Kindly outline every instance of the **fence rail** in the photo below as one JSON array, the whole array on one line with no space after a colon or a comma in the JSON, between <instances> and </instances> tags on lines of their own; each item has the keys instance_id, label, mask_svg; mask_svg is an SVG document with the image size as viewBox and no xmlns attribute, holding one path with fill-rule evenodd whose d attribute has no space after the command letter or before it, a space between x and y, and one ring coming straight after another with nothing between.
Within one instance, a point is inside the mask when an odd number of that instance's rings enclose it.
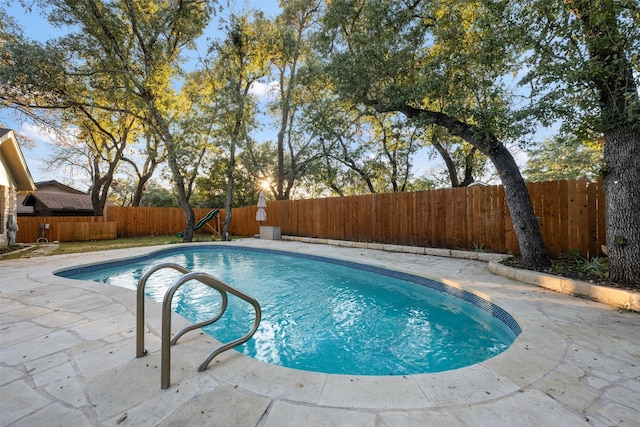
<instances>
[{"instance_id":1,"label":"fence rail","mask_svg":"<svg viewBox=\"0 0 640 427\"><path fill-rule=\"evenodd\" d=\"M502 186L473 187L464 188L301 200L272 201L267 203L267 220L262 225L280 226L282 234L309 237L403 245L491 251L505 253L519 253L518 244L506 203ZM604 218L604 198L601 182L589 183L585 180L532 183L527 184L536 215L539 219L544 239L551 255L556 256L563 252L575 251L586 256L602 255L601 245L605 245ZM84 222L108 224L115 223L118 237L158 235L174 235L184 228L185 221L182 208L152 208L108 207L104 217L18 217L19 241L34 242L40 235L40 223L50 223L50 234L60 241L70 238L69 233L59 231L61 223ZM258 233L260 224L255 220L256 206L234 208L230 232L235 235L250 236ZM210 209L198 208L194 210L197 220L205 216ZM92 240L72 235L71 240ZM222 209L217 221L224 220L225 213ZM204 226L198 233L211 233Z\"/></svg>"}]
</instances>

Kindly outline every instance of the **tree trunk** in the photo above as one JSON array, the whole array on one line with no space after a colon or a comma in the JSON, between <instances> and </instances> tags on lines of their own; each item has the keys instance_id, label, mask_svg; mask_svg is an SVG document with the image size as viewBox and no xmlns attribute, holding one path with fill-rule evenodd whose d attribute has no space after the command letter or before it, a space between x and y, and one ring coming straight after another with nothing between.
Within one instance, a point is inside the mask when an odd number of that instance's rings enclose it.
<instances>
[{"instance_id":1,"label":"tree trunk","mask_svg":"<svg viewBox=\"0 0 640 427\"><path fill-rule=\"evenodd\" d=\"M606 208L606 238L609 261L609 278L615 282L640 288L640 122L639 113L640 99L632 64L628 58L625 46L633 46L619 26L619 17L613 2L566 1L570 10L581 22L590 59L594 66L594 72L588 75L587 83L597 88L599 95L600 119L605 141L604 154L605 169L603 174Z\"/></svg>"},{"instance_id":2,"label":"tree trunk","mask_svg":"<svg viewBox=\"0 0 640 427\"><path fill-rule=\"evenodd\" d=\"M135 192L132 201L132 206L139 207L141 202L142 197L144 194L144 190L147 183L152 175L150 174L147 174L140 176L136 186Z\"/></svg>"},{"instance_id":3,"label":"tree trunk","mask_svg":"<svg viewBox=\"0 0 640 427\"><path fill-rule=\"evenodd\" d=\"M229 232L232 219L232 209L233 183L233 177L229 177L226 191L225 212L225 219L223 223L222 236L221 236L223 241L228 241L230 233Z\"/></svg>"},{"instance_id":4,"label":"tree trunk","mask_svg":"<svg viewBox=\"0 0 640 427\"><path fill-rule=\"evenodd\" d=\"M92 185L90 190L92 206L94 212L94 216L103 216L104 210L104 204L99 203L101 200L100 195L101 189L103 185L104 180L100 176L100 164L97 158L93 158L93 170Z\"/></svg>"},{"instance_id":5,"label":"tree trunk","mask_svg":"<svg viewBox=\"0 0 640 427\"><path fill-rule=\"evenodd\" d=\"M277 136L277 159L276 182L276 200L285 200L284 191L285 170L284 159L284 139L286 135L290 109L288 96L289 94L290 84L285 90L285 85L284 70L282 70L280 76L280 87L283 92L281 102L281 108L280 127Z\"/></svg>"},{"instance_id":6,"label":"tree trunk","mask_svg":"<svg viewBox=\"0 0 640 427\"><path fill-rule=\"evenodd\" d=\"M489 157L499 174L504 188L506 202L509 208L522 259L524 265L531 268L543 268L550 264L549 256L542 235L539 223L535 215L524 180L512 155L502 143L490 132L476 126L458 120L440 112L425 110L405 105L401 107L394 107L395 111L400 111L408 117L417 117L421 116L446 129L453 135L460 137L475 147L482 153Z\"/></svg>"},{"instance_id":7,"label":"tree trunk","mask_svg":"<svg viewBox=\"0 0 640 427\"><path fill-rule=\"evenodd\" d=\"M456 167L449 153L439 141L434 136L431 141L432 145L438 152L445 163L451 182L452 188L456 188L460 186Z\"/></svg>"},{"instance_id":8,"label":"tree trunk","mask_svg":"<svg viewBox=\"0 0 640 427\"><path fill-rule=\"evenodd\" d=\"M472 184L475 180L473 174L473 168L474 164L473 163L475 155L477 151L477 147L473 147L470 151L465 157L465 161L464 178L462 182L460 183L460 187L466 187Z\"/></svg>"},{"instance_id":9,"label":"tree trunk","mask_svg":"<svg viewBox=\"0 0 640 427\"><path fill-rule=\"evenodd\" d=\"M174 187L176 191L179 204L183 210L185 215L185 228L183 232L183 242L187 243L193 240L195 221L195 215L187 196L183 177L182 175L176 159L177 157L171 136L165 135L169 139L165 140L168 153L168 163L174 179Z\"/></svg>"},{"instance_id":10,"label":"tree trunk","mask_svg":"<svg viewBox=\"0 0 640 427\"><path fill-rule=\"evenodd\" d=\"M640 126L635 128L619 127L605 132L605 142L604 157L606 168L603 180L605 193L606 215L606 241L609 260L609 276L612 281L640 288L640 230Z\"/></svg>"},{"instance_id":11,"label":"tree trunk","mask_svg":"<svg viewBox=\"0 0 640 427\"><path fill-rule=\"evenodd\" d=\"M95 216L104 216L104 209L106 205L108 194L113 178L115 167L113 166L119 162L117 160L112 166L111 164L105 176L101 177L100 176L98 161L96 159L94 167L94 177L92 186L90 191L93 210Z\"/></svg>"},{"instance_id":12,"label":"tree trunk","mask_svg":"<svg viewBox=\"0 0 640 427\"><path fill-rule=\"evenodd\" d=\"M235 139L230 148L229 166L227 169L227 182L225 206L225 219L223 223L222 236L223 241L229 241L229 230L232 219L233 197L234 180L235 158Z\"/></svg>"},{"instance_id":13,"label":"tree trunk","mask_svg":"<svg viewBox=\"0 0 640 427\"><path fill-rule=\"evenodd\" d=\"M183 242L187 243L192 241L194 232L195 220L195 215L192 207L191 207L185 186L184 178L177 162L178 154L173 137L166 122L156 107L153 99L145 99L154 119L156 125L159 129L161 138L164 143L167 150L167 159L174 181L174 187L176 191L179 204L183 210L185 215L185 228L183 232Z\"/></svg>"},{"instance_id":14,"label":"tree trunk","mask_svg":"<svg viewBox=\"0 0 640 427\"><path fill-rule=\"evenodd\" d=\"M195 222L195 215L193 210L189 203L185 190L184 183L175 159L171 159L172 156L170 155L169 163L174 165L169 167L172 170L175 182L173 187L176 189L178 201L185 214L185 227L182 238L184 243L192 242L193 238Z\"/></svg>"},{"instance_id":15,"label":"tree trunk","mask_svg":"<svg viewBox=\"0 0 640 427\"><path fill-rule=\"evenodd\" d=\"M148 182L152 177L159 163L155 159L155 155L151 159L148 152L147 154L147 158L140 173L135 162L125 159L127 161L131 164L135 171L138 177L138 182L136 183L136 187L132 201L131 205L136 207L140 206L141 200L144 194L145 188Z\"/></svg>"},{"instance_id":16,"label":"tree trunk","mask_svg":"<svg viewBox=\"0 0 640 427\"><path fill-rule=\"evenodd\" d=\"M505 192L505 198L508 205L513 225L518 241L523 262L526 266L537 268L548 266L550 262L548 252L541 233L539 221L535 214L525 182L513 157L504 145L500 144L487 154L499 173Z\"/></svg>"},{"instance_id":17,"label":"tree trunk","mask_svg":"<svg viewBox=\"0 0 640 427\"><path fill-rule=\"evenodd\" d=\"M94 181L93 185L91 189L91 197L94 216L103 216L105 203L102 202L100 194L101 192L101 188L99 183Z\"/></svg>"}]
</instances>

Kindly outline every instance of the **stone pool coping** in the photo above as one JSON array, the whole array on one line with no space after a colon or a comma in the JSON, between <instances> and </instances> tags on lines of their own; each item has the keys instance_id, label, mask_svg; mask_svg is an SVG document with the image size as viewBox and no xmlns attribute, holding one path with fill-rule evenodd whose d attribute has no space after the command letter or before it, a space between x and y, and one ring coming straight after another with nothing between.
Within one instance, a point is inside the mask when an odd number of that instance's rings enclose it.
<instances>
[{"instance_id":1,"label":"stone pool coping","mask_svg":"<svg viewBox=\"0 0 640 427\"><path fill-rule=\"evenodd\" d=\"M33 425L49 420L82 420L94 425L178 425L255 425L266 426L312 424L377 426L382 424L415 425L585 425L585 414L606 424L618 418L633 420L640 416L640 370L624 344L608 336L596 341L598 360L608 359L603 353L615 352L616 366L576 358L578 354L596 353L585 337L603 319L610 319L613 336L633 336L637 314L617 312L589 301L546 293L489 273L484 263L466 259L450 259L411 253L384 252L363 248L246 239L223 244L297 251L383 267L431 278L482 296L510 312L524 330L509 350L480 364L442 373L387 377L320 374L269 365L232 351L217 358L206 372L198 373L196 368L214 346L214 338L195 332L186 335L172 350L171 388L160 390L159 363L160 304L148 300L146 325L147 357L135 359L135 294L130 290L54 276L57 269L144 255L168 246L47 257L28 261L3 261L1 353L2 393L2 425ZM574 317L574 311L581 313L586 327L567 325L563 319ZM174 331L187 322L176 314L172 318ZM610 410L612 403L624 407L624 412Z\"/></svg>"}]
</instances>

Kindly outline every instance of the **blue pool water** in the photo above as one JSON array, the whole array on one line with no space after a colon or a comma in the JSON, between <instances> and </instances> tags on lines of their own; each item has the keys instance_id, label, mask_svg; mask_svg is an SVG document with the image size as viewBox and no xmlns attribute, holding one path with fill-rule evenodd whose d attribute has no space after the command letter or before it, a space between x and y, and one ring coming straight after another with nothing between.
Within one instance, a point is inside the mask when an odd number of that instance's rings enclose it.
<instances>
[{"instance_id":1,"label":"blue pool water","mask_svg":"<svg viewBox=\"0 0 640 427\"><path fill-rule=\"evenodd\" d=\"M443 371L471 365L492 357L507 349L521 331L516 321L504 310L472 294L429 279L364 265L311 256L278 251L211 245L168 249L145 257L62 271L58 275L77 279L90 280L134 289L138 281L151 266L163 262L174 262L194 271L203 271L256 298L262 306L262 321L254 337L235 349L262 361L293 368L336 374L381 375L403 375ZM175 295L173 309L191 322L207 320L219 311L220 293L194 281L183 286ZM203 329L220 341L227 342L242 336L249 330L253 320L253 309L247 303L230 296L227 312L222 319ZM149 297L161 302L167 288L181 275L173 270L162 270L151 276L145 289Z\"/></svg>"}]
</instances>

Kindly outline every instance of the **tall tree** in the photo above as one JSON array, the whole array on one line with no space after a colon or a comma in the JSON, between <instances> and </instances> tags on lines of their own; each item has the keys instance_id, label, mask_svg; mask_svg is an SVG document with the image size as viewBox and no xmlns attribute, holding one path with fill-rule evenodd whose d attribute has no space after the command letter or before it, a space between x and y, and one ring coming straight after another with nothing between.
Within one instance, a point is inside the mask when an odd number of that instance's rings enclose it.
<instances>
[{"instance_id":1,"label":"tall tree","mask_svg":"<svg viewBox=\"0 0 640 427\"><path fill-rule=\"evenodd\" d=\"M85 82L95 77L97 82L111 81L110 86L100 86L106 92L118 92L129 97L131 104L135 106L135 111L128 111L141 120L166 146L168 163L179 202L185 213L186 227L182 240L191 242L195 218L189 202L185 180L180 166L181 139L176 137L172 119L182 106L174 85L181 72L180 66L183 52L193 46L194 40L201 35L209 20L211 3L194 0L151 0L143 2L128 0L107 1L97 0L41 0L42 10L50 11L50 20L54 25L78 28L76 32L61 39L58 44L69 54L65 76L71 75L80 78ZM97 105L90 99L92 107L110 110L123 110L123 106Z\"/></svg>"},{"instance_id":2,"label":"tall tree","mask_svg":"<svg viewBox=\"0 0 640 427\"><path fill-rule=\"evenodd\" d=\"M508 24L503 18L507 4L444 0L431 2L391 0L339 0L331 2L324 19L326 29L323 41L331 62L326 69L334 78L339 91L345 96L375 108L380 112L392 111L401 113L425 126L438 125L467 141L490 159L500 174L524 264L540 268L549 264L549 258L524 180L513 158L503 141L520 134L510 103L510 96L503 82L504 77L517 70L519 50L512 48L508 38ZM438 101L444 98L448 100L443 106Z\"/></svg>"},{"instance_id":3,"label":"tall tree","mask_svg":"<svg viewBox=\"0 0 640 427\"><path fill-rule=\"evenodd\" d=\"M76 120L79 125L80 132L79 136L89 148L91 155L91 185L89 190L95 215L102 216L107 201L109 190L115 174L123 158L126 149L130 141L135 135L136 119L127 115L118 118L108 114L101 119L98 111L91 113L85 109L86 117L80 121ZM106 168L100 168L103 163Z\"/></svg>"},{"instance_id":4,"label":"tall tree","mask_svg":"<svg viewBox=\"0 0 640 427\"><path fill-rule=\"evenodd\" d=\"M200 102L202 110L212 112L209 116L215 132L215 143L224 159L224 166L222 170L226 178L225 215L222 233L223 239L227 240L233 215L235 179L238 153L251 142L250 131L256 127L256 100L251 91L253 85L268 73L269 57L268 45L264 35L268 30L268 24L261 13L231 17L225 40L219 44L213 44L210 49L216 57L209 67L201 73L200 79L205 89L205 94Z\"/></svg>"},{"instance_id":5,"label":"tall tree","mask_svg":"<svg viewBox=\"0 0 640 427\"><path fill-rule=\"evenodd\" d=\"M527 40L535 55L531 55L531 71L526 81L534 86L537 103L534 112L562 119L566 128L600 133L604 139L604 159L603 176L606 206L606 238L610 269L609 276L614 281L640 287L640 98L639 94L640 82L640 9L636 1L620 0L569 0L562 2L547 0L530 0L522 5L519 18L521 25L529 31Z\"/></svg>"},{"instance_id":6,"label":"tall tree","mask_svg":"<svg viewBox=\"0 0 640 427\"><path fill-rule=\"evenodd\" d=\"M287 1L281 0L282 14L275 19L276 34L273 41L272 63L275 69L275 76L277 84L277 99L271 108L278 117L277 148L277 166L273 188L276 199L288 199L295 182L309 163L318 157L312 155L313 159L309 160L302 154L307 152L314 138L296 130L296 119L298 112L299 102L298 98L301 84L299 74L304 62L310 53L309 33L320 13L322 0L293 0Z\"/></svg>"},{"instance_id":7,"label":"tall tree","mask_svg":"<svg viewBox=\"0 0 640 427\"><path fill-rule=\"evenodd\" d=\"M58 135L54 156L48 162L51 168L64 167L75 176L85 175L90 184L90 193L95 215L102 215L111 183L129 144L135 136L139 121L123 107L129 102L120 92L103 90L107 87L121 83L110 76L79 74L72 73L68 63L73 62L73 53L66 49L64 43L51 42L44 46L15 35L6 39L4 56L7 60L0 72L5 83L0 90L7 106L16 110L29 118L54 130ZM80 57L76 60L85 60Z\"/></svg>"},{"instance_id":8,"label":"tall tree","mask_svg":"<svg viewBox=\"0 0 640 427\"><path fill-rule=\"evenodd\" d=\"M140 206L147 185L150 181L157 169L166 159L166 153L161 143L155 134L151 132L146 132L139 134L139 138L144 139L144 148L133 149L134 153L124 156L122 161L128 164L133 171L136 177L135 182L135 187L131 201L131 206Z\"/></svg>"}]
</instances>

